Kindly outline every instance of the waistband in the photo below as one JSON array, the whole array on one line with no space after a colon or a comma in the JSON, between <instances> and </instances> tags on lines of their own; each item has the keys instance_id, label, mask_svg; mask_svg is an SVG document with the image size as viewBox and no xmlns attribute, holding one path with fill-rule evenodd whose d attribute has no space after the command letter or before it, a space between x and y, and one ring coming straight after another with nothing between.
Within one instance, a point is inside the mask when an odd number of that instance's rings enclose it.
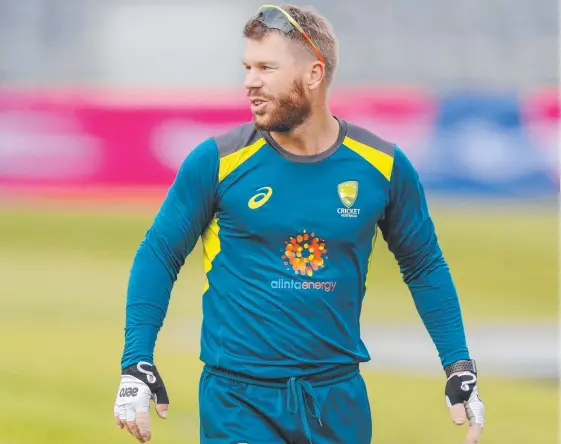
<instances>
[{"instance_id":1,"label":"waistband","mask_svg":"<svg viewBox=\"0 0 561 444\"><path fill-rule=\"evenodd\" d=\"M305 434L310 444L313 444L312 431L308 421L307 414L309 412L313 418L317 420L320 426L323 426L320 414L320 406L314 392L314 388L331 385L348 380L360 373L358 364L352 364L350 365L342 365L332 370L303 377L296 377L273 379L261 379L247 376L221 368L213 367L205 365L203 369L204 372L226 378L238 382L267 387L287 390L287 409L290 413L295 414L300 413L300 417L302 422ZM311 406L306 403L305 394L311 398Z\"/></svg>"},{"instance_id":2,"label":"waistband","mask_svg":"<svg viewBox=\"0 0 561 444\"><path fill-rule=\"evenodd\" d=\"M227 378L237 382L273 388L286 388L289 381L296 379L307 382L313 387L320 387L330 385L350 379L359 373L359 364L348 364L341 365L331 370L316 374L300 377L269 379L261 379L231 371L223 368L204 365L203 371L210 374Z\"/></svg>"}]
</instances>

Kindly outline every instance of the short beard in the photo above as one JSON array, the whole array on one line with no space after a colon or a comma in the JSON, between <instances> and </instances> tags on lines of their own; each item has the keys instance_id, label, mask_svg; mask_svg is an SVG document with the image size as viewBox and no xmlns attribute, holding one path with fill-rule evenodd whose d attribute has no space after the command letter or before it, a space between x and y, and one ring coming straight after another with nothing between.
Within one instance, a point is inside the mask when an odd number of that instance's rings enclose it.
<instances>
[{"instance_id":1,"label":"short beard","mask_svg":"<svg viewBox=\"0 0 561 444\"><path fill-rule=\"evenodd\" d=\"M305 95L302 85L294 80L291 90L287 93L269 101L275 105L275 109L268 120L264 122L260 122L255 118L259 116L254 115L253 120L254 124L257 129L272 132L288 132L305 122L311 113L311 106Z\"/></svg>"}]
</instances>

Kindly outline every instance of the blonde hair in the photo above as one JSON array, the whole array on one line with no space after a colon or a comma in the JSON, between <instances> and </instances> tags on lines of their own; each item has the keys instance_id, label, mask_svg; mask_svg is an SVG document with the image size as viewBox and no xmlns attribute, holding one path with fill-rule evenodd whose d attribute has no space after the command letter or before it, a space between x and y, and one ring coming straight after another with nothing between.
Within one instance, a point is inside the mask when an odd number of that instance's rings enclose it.
<instances>
[{"instance_id":1,"label":"blonde hair","mask_svg":"<svg viewBox=\"0 0 561 444\"><path fill-rule=\"evenodd\" d=\"M338 43L334 33L333 28L329 21L321 15L312 7L301 7L288 4L279 6L285 11L298 23L316 46L323 57L325 62L325 80L328 85L333 81L338 61ZM281 32L274 29L269 29L261 22L255 18L251 18L246 24L243 31L244 37L255 40L260 40L266 35L271 32ZM295 29L284 35L289 39L301 43L305 50L316 57L315 53L310 45L306 41L298 30Z\"/></svg>"}]
</instances>

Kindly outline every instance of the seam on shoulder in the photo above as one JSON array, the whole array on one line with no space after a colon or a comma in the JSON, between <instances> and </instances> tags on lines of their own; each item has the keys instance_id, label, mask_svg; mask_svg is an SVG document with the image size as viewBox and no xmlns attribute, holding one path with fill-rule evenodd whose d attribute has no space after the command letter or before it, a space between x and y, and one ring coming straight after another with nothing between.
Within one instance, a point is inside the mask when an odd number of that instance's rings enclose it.
<instances>
[{"instance_id":1,"label":"seam on shoulder","mask_svg":"<svg viewBox=\"0 0 561 444\"><path fill-rule=\"evenodd\" d=\"M222 158L254 143L261 137L260 132L254 127L253 123L249 122L238 126L228 132L212 137L217 146L219 158Z\"/></svg>"}]
</instances>

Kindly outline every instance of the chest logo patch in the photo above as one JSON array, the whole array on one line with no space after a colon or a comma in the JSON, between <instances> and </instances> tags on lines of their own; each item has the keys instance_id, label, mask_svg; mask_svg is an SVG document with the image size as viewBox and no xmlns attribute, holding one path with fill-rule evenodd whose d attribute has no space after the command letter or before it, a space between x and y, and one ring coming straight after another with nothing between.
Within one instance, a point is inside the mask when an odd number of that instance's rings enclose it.
<instances>
[{"instance_id":1,"label":"chest logo patch","mask_svg":"<svg viewBox=\"0 0 561 444\"><path fill-rule=\"evenodd\" d=\"M352 208L358 196L358 181L348 181L338 184L337 189L339 197L345 208L339 208L338 213L343 217L358 217L361 209L354 209Z\"/></svg>"},{"instance_id":2,"label":"chest logo patch","mask_svg":"<svg viewBox=\"0 0 561 444\"><path fill-rule=\"evenodd\" d=\"M352 207L358 195L358 181L349 181L338 184L338 191L339 197L342 203L348 208Z\"/></svg>"},{"instance_id":3,"label":"chest logo patch","mask_svg":"<svg viewBox=\"0 0 561 444\"><path fill-rule=\"evenodd\" d=\"M251 197L248 203L248 207L253 210L257 209L264 205L268 201L272 195L273 191L271 187L263 187L256 190L260 192Z\"/></svg>"}]
</instances>

